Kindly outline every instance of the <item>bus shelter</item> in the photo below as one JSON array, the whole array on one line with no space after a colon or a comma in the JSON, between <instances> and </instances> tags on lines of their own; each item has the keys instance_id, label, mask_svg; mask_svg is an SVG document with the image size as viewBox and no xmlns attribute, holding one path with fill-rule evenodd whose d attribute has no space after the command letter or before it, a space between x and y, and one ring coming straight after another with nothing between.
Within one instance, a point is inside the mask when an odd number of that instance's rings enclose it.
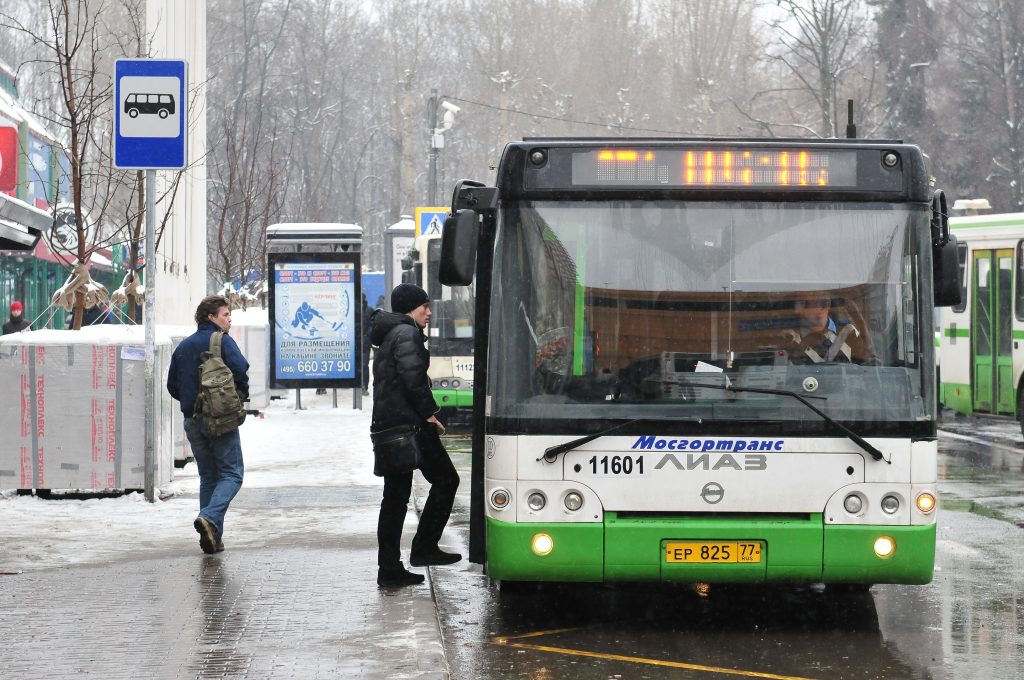
<instances>
[{"instance_id":1,"label":"bus shelter","mask_svg":"<svg viewBox=\"0 0 1024 680\"><path fill-rule=\"evenodd\" d=\"M332 389L335 408L338 388L353 388L353 409L362 408L363 353L362 329L367 320L362 319L361 269L362 228L354 224L340 223L283 223L269 226L266 231L269 291L269 380L272 388L296 389L296 408L301 409L301 388Z\"/></svg>"}]
</instances>

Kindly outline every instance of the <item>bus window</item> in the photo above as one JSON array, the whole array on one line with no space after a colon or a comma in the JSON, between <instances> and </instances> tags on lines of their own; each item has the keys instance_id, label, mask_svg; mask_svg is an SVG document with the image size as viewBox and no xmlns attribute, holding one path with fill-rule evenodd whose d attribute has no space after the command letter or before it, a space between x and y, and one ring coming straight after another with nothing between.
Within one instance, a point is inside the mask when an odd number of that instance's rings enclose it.
<instances>
[{"instance_id":1,"label":"bus window","mask_svg":"<svg viewBox=\"0 0 1024 680\"><path fill-rule=\"evenodd\" d=\"M1024 241L1019 241L1016 250L1016 288L1014 292L1015 300L1015 315L1018 320L1024 320Z\"/></svg>"},{"instance_id":2,"label":"bus window","mask_svg":"<svg viewBox=\"0 0 1024 680\"><path fill-rule=\"evenodd\" d=\"M959 242L957 248L958 263L961 293L961 300L960 304L953 307L952 310L957 313L961 313L965 311L968 299L967 290L966 265L967 261L968 247L966 242Z\"/></svg>"}]
</instances>

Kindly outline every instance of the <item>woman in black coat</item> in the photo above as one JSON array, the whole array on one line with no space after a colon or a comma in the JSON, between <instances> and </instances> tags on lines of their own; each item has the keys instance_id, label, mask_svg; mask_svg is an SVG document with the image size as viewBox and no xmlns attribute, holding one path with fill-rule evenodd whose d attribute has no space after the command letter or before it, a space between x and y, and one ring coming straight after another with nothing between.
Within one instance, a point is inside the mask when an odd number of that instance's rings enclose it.
<instances>
[{"instance_id":1,"label":"woman in black coat","mask_svg":"<svg viewBox=\"0 0 1024 680\"><path fill-rule=\"evenodd\" d=\"M373 365L373 412L371 430L375 432L399 425L410 424L420 427L417 439L422 455L421 472L431 486L411 547L410 564L416 566L452 564L460 560L462 555L441 551L438 544L453 507L459 477L439 437L445 427L435 418L438 407L433 397L427 371L430 359L423 332L431 316L428 296L423 289L413 284L403 283L394 289L391 296L392 313L379 309L371 315L371 340L376 349ZM378 585L384 587L413 585L424 581L424 576L406 570L401 561L401 537L412 486L412 472L384 476L384 488L378 524Z\"/></svg>"}]
</instances>

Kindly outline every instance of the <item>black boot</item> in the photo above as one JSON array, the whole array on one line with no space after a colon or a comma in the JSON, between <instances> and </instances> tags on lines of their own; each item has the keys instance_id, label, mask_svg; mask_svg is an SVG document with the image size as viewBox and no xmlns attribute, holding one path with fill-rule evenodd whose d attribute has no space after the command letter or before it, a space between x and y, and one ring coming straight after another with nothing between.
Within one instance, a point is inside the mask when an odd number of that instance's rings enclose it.
<instances>
[{"instance_id":1,"label":"black boot","mask_svg":"<svg viewBox=\"0 0 1024 680\"><path fill-rule=\"evenodd\" d=\"M378 573L377 582L378 586L387 588L394 587L402 587L420 584L426 579L423 575L408 571L401 564L395 569L387 569L379 568Z\"/></svg>"},{"instance_id":2,"label":"black boot","mask_svg":"<svg viewBox=\"0 0 1024 680\"><path fill-rule=\"evenodd\" d=\"M438 548L430 550L412 552L410 556L410 564L417 567L428 566L447 565L459 562L462 558L461 554L444 552Z\"/></svg>"}]
</instances>

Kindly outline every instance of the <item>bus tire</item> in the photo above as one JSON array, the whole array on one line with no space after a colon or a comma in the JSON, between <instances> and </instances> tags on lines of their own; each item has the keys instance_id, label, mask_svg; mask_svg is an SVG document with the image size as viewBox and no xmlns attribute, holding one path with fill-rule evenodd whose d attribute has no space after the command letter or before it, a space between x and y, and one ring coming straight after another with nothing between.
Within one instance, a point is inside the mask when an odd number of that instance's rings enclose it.
<instances>
[{"instance_id":1,"label":"bus tire","mask_svg":"<svg viewBox=\"0 0 1024 680\"><path fill-rule=\"evenodd\" d=\"M827 592L835 594L860 594L867 593L874 584L868 583L829 583L826 587Z\"/></svg>"},{"instance_id":2,"label":"bus tire","mask_svg":"<svg viewBox=\"0 0 1024 680\"><path fill-rule=\"evenodd\" d=\"M504 595L507 594L519 594L535 588L536 584L537 583L525 581L518 581L502 580L497 582L499 592Z\"/></svg>"}]
</instances>

